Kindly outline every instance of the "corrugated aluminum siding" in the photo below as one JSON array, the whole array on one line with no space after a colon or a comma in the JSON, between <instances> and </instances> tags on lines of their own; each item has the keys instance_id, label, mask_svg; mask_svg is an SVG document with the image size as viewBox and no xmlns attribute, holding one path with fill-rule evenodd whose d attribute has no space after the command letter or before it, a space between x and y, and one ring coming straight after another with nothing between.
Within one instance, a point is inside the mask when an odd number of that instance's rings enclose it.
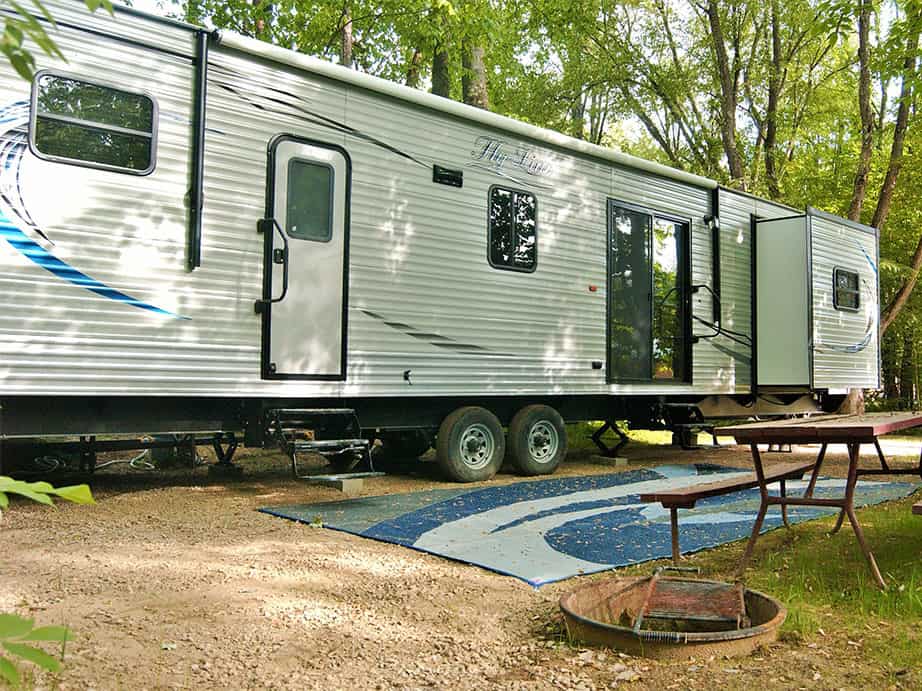
<instances>
[{"instance_id":1,"label":"corrugated aluminum siding","mask_svg":"<svg viewBox=\"0 0 922 691\"><path fill-rule=\"evenodd\" d=\"M813 388L844 389L850 387L875 388L879 387L879 314L877 233L871 229L864 230L831 217L810 213L813 324ZM855 272L859 275L861 291L858 311L836 309L833 299L833 277L836 267Z\"/></svg>"},{"instance_id":2,"label":"corrugated aluminum siding","mask_svg":"<svg viewBox=\"0 0 922 691\"><path fill-rule=\"evenodd\" d=\"M607 199L627 201L690 220L693 283L709 283L711 246L702 218L710 212L710 190L540 146L462 120L218 47L212 51L206 142L202 267L185 272L192 61L64 28L59 39L70 60L64 71L152 92L160 106L158 165L152 176L139 177L41 161L27 153L23 168L25 197L60 258L121 291L186 318L163 317L93 294L46 272L4 245L0 252L6 296L0 321L3 393L198 396L433 395L557 393L718 393L738 390L713 342L694 345L694 385L609 385L592 363L605 360ZM264 213L267 143L281 132L343 145L353 162L348 372L346 383L263 381L260 377L260 321L252 308L262 286L262 240L254 225ZM486 261L487 190L494 184L531 190L538 199L538 269L532 274L495 270ZM487 135L534 150L550 164L548 174L534 177L507 165L502 175L472 165L476 138ZM432 183L432 163L465 170L463 189ZM189 48L188 36L175 27L151 25L173 48ZM28 86L6 71L1 78L5 92L25 99ZM711 298L704 292L694 298L694 314L711 320ZM119 14L132 38L144 34L143 19ZM53 188L57 204L43 203ZM402 376L412 370L412 390Z\"/></svg>"},{"instance_id":3,"label":"corrugated aluminum siding","mask_svg":"<svg viewBox=\"0 0 922 691\"><path fill-rule=\"evenodd\" d=\"M202 330L211 311L205 296L233 294L235 281L223 286L203 285L198 276L185 273L186 229L185 195L188 189L192 69L191 60L73 29L64 24L80 22L104 32L120 31L133 38L153 40L150 23L119 13L114 20L102 10L91 16L80 3L49 4L49 10L63 23L53 35L68 61L51 60L36 50L38 67L153 95L159 107L157 166L150 176L138 176L40 160L26 149L19 176L11 162L3 178L6 199L21 200L49 243L21 221L16 224L60 260L93 278L146 303L192 317L192 321L166 319L90 291L35 264L6 242L0 242L0 378L3 394L64 394L107 393L133 395L176 389L176 380L203 382L220 364L202 341ZM28 100L31 86L6 67L0 73L3 106ZM179 50L191 44L189 32L157 25L157 42ZM16 217L5 200L4 215Z\"/></svg>"}]
</instances>

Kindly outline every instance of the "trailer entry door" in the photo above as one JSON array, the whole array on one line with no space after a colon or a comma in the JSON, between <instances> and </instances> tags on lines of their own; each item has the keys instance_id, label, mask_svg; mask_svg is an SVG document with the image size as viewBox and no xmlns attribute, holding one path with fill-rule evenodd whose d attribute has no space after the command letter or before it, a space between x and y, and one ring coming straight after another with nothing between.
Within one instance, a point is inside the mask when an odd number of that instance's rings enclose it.
<instances>
[{"instance_id":1,"label":"trailer entry door","mask_svg":"<svg viewBox=\"0 0 922 691\"><path fill-rule=\"evenodd\" d=\"M690 381L689 239L689 221L609 200L608 303L608 382Z\"/></svg>"},{"instance_id":2,"label":"trailer entry door","mask_svg":"<svg viewBox=\"0 0 922 691\"><path fill-rule=\"evenodd\" d=\"M267 217L259 224L264 236L264 298L258 304L263 316L262 371L266 379L345 379L347 320L347 264L349 221L348 207L351 171L349 155L340 147L284 135L273 140L269 150Z\"/></svg>"}]
</instances>

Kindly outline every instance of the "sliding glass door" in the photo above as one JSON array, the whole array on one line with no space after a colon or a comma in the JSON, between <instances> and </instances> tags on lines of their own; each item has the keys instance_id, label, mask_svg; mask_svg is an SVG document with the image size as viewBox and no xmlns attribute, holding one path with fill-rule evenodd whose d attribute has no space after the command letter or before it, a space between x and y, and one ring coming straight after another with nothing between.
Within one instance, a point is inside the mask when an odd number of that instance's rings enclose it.
<instances>
[{"instance_id":1,"label":"sliding glass door","mask_svg":"<svg viewBox=\"0 0 922 691\"><path fill-rule=\"evenodd\" d=\"M688 381L690 373L689 350L688 222L638 207L609 201L608 309L608 379L613 382Z\"/></svg>"}]
</instances>

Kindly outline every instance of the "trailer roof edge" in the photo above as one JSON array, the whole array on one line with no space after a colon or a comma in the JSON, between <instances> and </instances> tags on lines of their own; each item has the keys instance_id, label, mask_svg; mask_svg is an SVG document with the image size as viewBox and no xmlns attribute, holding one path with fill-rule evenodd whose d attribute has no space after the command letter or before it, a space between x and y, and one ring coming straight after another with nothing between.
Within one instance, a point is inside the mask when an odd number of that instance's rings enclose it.
<instances>
[{"instance_id":1,"label":"trailer roof edge","mask_svg":"<svg viewBox=\"0 0 922 691\"><path fill-rule=\"evenodd\" d=\"M614 150L599 146L550 130L531 125L511 118L395 83L288 49L226 31L216 31L220 45L294 67L410 103L472 121L520 136L578 152L582 154L708 189L717 188L717 182L705 177L683 171Z\"/></svg>"}]
</instances>

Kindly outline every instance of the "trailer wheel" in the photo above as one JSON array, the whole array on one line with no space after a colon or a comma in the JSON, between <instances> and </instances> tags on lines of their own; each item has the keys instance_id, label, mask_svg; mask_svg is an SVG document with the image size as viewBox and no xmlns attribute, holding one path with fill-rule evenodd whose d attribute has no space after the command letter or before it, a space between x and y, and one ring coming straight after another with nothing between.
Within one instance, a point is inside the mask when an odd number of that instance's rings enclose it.
<instances>
[{"instance_id":1,"label":"trailer wheel","mask_svg":"<svg viewBox=\"0 0 922 691\"><path fill-rule=\"evenodd\" d=\"M494 414L481 407L469 406L457 409L445 418L439 429L436 446L438 463L450 479L460 482L473 482L491 479L498 471L505 455L505 439L501 424Z\"/></svg>"},{"instance_id":2,"label":"trailer wheel","mask_svg":"<svg viewBox=\"0 0 922 691\"><path fill-rule=\"evenodd\" d=\"M512 463L521 474L529 476L553 473L565 457L568 449L567 431L563 419L557 411L547 405L529 405L517 412L508 428L508 447Z\"/></svg>"}]
</instances>

